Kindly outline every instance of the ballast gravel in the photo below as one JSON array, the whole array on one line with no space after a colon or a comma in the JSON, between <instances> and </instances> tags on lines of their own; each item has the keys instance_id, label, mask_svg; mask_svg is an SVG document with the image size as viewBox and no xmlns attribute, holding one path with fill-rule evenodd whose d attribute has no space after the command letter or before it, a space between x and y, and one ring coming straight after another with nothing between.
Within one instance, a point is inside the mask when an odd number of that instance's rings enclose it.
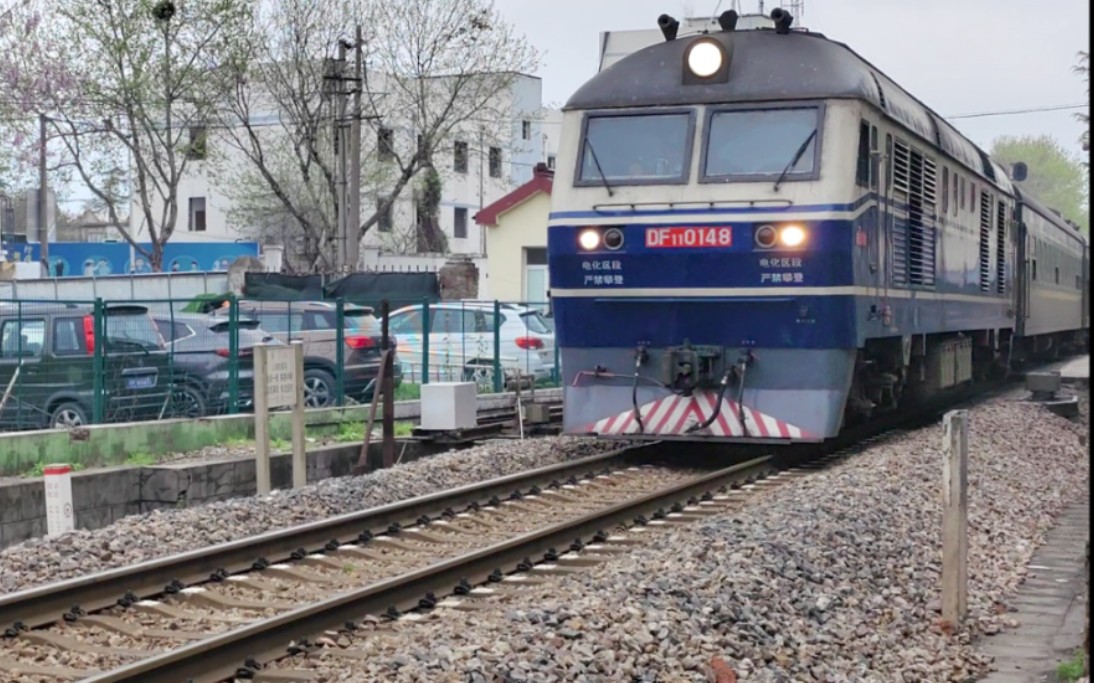
<instances>
[{"instance_id":1,"label":"ballast gravel","mask_svg":"<svg viewBox=\"0 0 1094 683\"><path fill-rule=\"evenodd\" d=\"M953 682L974 680L991 669L991 659L977 651L975 640L1019 624L1006 602L1022 580L1033 553L1062 509L1088 496L1087 412L1081 425L1055 416L1042 408L1008 399L970 410L968 622L955 632L940 616L942 436L938 426L896 436L817 474L756 494L736 512L671 530L663 529L628 555L500 600L490 599L481 611L434 613L424 620L375 625L352 645L372 655L347 667L345 659L318 654L286 661L284 666L318 668L321 681L733 681L711 667L727 667L747 681Z\"/></svg>"},{"instance_id":2,"label":"ballast gravel","mask_svg":"<svg viewBox=\"0 0 1094 683\"><path fill-rule=\"evenodd\" d=\"M0 551L0 595L82 575L136 563L398 501L589 456L619 448L625 445L570 437L549 437L536 439L490 441L471 448L430 457L361 476L327 480L296 490L276 491L267 496L234 499L183 509L175 509L130 516L98 530L78 530L58 537L33 539Z\"/></svg>"}]
</instances>

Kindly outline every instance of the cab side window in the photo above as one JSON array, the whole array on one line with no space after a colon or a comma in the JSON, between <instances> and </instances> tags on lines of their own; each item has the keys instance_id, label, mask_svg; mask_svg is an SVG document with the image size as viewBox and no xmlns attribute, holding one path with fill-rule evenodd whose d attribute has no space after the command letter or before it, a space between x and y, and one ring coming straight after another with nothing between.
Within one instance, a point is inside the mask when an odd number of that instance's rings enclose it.
<instances>
[{"instance_id":1,"label":"cab side window","mask_svg":"<svg viewBox=\"0 0 1094 683\"><path fill-rule=\"evenodd\" d=\"M389 330L394 333L401 334L423 334L423 324L421 311L415 310L396 316L391 316L389 320Z\"/></svg>"},{"instance_id":2,"label":"cab side window","mask_svg":"<svg viewBox=\"0 0 1094 683\"><path fill-rule=\"evenodd\" d=\"M0 358L10 359L19 358L40 358L42 354L45 328L45 320L7 320L0 327Z\"/></svg>"},{"instance_id":3,"label":"cab side window","mask_svg":"<svg viewBox=\"0 0 1094 683\"><path fill-rule=\"evenodd\" d=\"M81 320L74 318L60 318L53 321L53 351L57 356L68 355L78 355L84 353L83 344L83 329Z\"/></svg>"},{"instance_id":4,"label":"cab side window","mask_svg":"<svg viewBox=\"0 0 1094 683\"><path fill-rule=\"evenodd\" d=\"M460 310L448 309L433 310L431 330L433 334L461 334L465 333L464 312Z\"/></svg>"}]
</instances>

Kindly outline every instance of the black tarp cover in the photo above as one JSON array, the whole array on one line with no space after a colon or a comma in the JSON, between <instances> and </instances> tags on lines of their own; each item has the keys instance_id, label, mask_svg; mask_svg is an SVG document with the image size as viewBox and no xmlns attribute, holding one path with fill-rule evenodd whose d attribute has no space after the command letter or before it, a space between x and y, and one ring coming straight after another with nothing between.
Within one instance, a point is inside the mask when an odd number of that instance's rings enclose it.
<instances>
[{"instance_id":1,"label":"black tarp cover","mask_svg":"<svg viewBox=\"0 0 1094 683\"><path fill-rule=\"evenodd\" d=\"M296 276L273 273L245 273L244 297L251 300L272 301L310 301L343 299L347 302L379 308L384 298L389 301L392 309L426 300L433 302L440 300L439 280L436 273L410 273L383 272L379 273L355 273L326 282L323 275Z\"/></svg>"}]
</instances>

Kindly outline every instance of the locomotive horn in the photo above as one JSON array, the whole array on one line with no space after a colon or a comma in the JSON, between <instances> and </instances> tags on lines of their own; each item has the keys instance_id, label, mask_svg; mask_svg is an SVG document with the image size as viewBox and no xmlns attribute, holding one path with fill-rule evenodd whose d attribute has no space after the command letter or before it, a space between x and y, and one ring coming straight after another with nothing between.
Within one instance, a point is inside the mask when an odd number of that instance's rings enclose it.
<instances>
[{"instance_id":1,"label":"locomotive horn","mask_svg":"<svg viewBox=\"0 0 1094 683\"><path fill-rule=\"evenodd\" d=\"M722 30L728 32L734 31L738 20L738 15L736 11L732 10L728 10L722 13L718 18L718 22Z\"/></svg>"},{"instance_id":2,"label":"locomotive horn","mask_svg":"<svg viewBox=\"0 0 1094 683\"><path fill-rule=\"evenodd\" d=\"M661 14L657 21L659 27L666 41L671 41L676 38L679 27L679 22L668 14Z\"/></svg>"},{"instance_id":3,"label":"locomotive horn","mask_svg":"<svg viewBox=\"0 0 1094 683\"><path fill-rule=\"evenodd\" d=\"M774 22L777 33L782 34L788 34L794 17L788 12L781 8L776 8L771 11L770 17Z\"/></svg>"}]
</instances>

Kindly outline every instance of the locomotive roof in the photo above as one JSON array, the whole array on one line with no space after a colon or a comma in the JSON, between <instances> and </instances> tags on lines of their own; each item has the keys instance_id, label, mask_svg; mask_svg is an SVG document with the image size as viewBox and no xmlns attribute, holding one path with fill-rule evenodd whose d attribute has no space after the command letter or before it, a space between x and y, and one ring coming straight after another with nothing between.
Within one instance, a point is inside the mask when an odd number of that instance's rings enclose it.
<instances>
[{"instance_id":1,"label":"locomotive roof","mask_svg":"<svg viewBox=\"0 0 1094 683\"><path fill-rule=\"evenodd\" d=\"M868 101L1006 191L1012 190L1005 172L952 126L844 44L826 38L822 34L799 31L782 34L767 28L684 36L641 49L600 72L581 87L564 106L564 110L604 109L641 106L675 106L737 102L782 101L817 99L854 99ZM696 37L717 39L726 47L729 61L728 84L684 85L682 79L686 50Z\"/></svg>"}]
</instances>

